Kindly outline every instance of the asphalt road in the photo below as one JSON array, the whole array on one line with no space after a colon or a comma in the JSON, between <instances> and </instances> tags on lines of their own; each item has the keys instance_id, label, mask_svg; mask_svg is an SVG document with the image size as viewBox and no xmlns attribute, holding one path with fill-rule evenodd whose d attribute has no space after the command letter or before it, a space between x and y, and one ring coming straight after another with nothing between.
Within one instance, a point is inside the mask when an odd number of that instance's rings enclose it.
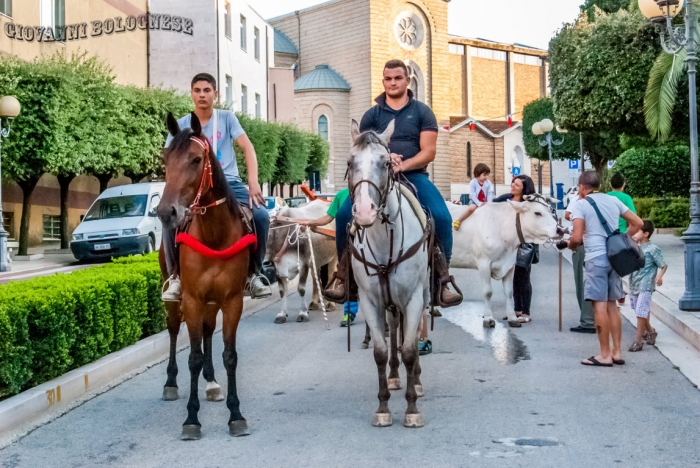
<instances>
[{"instance_id":1,"label":"asphalt road","mask_svg":"<svg viewBox=\"0 0 700 468\"><path fill-rule=\"evenodd\" d=\"M517 330L503 328L501 320L495 330L481 329L481 287L474 271L455 272L468 300L460 307L445 311L445 318L437 319L432 337L434 354L422 358L424 397L418 401L426 423L423 429L406 429L401 424L406 405L402 390L392 393L390 404L395 424L389 428L373 428L370 419L377 406L377 374L371 350L361 350L364 326L353 326L353 352L346 352L346 329L339 328L340 312L331 313L332 330L326 331L320 312L314 312L310 323L273 324L278 304L243 320L239 329L239 393L252 435L234 439L227 434L228 411L223 403L202 402L203 439L186 443L179 440L188 389L187 350L179 354L181 399L172 403L160 400L166 364L161 364L88 402L0 451L0 467L184 466L220 467L237 466L480 466L575 467L608 466L684 467L700 465L700 393L653 347L636 354L626 353L627 365L610 368L589 368L578 364L581 359L596 353L596 336L566 332L577 321L571 267L564 261L565 332L557 332L557 255L545 249L542 262L534 267L533 322ZM214 347L217 375L222 386L226 379L220 357L223 347L217 334ZM635 330L624 322L623 343L629 347ZM501 288L495 285L495 308L502 311L504 304ZM300 301L295 295L289 306Z\"/></svg>"}]
</instances>

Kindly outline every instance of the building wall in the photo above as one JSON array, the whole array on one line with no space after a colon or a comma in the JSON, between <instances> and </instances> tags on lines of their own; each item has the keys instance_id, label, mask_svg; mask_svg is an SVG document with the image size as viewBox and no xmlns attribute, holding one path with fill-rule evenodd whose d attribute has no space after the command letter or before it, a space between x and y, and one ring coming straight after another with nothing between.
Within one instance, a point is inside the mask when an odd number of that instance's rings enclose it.
<instances>
[{"instance_id":1,"label":"building wall","mask_svg":"<svg viewBox=\"0 0 700 468\"><path fill-rule=\"evenodd\" d=\"M269 103L268 116L270 121L289 122L295 122L294 83L294 71L289 68L269 68L269 79L270 77L268 96L269 94Z\"/></svg>"},{"instance_id":2,"label":"building wall","mask_svg":"<svg viewBox=\"0 0 700 468\"><path fill-rule=\"evenodd\" d=\"M328 118L330 155L326 180L322 184L322 191L336 192L348 186L344 178L347 166L346 162L349 155L351 146L350 125L350 97L348 92L328 91L312 91L295 94L295 107L297 118L297 124L301 129L317 133L319 128L317 124L319 116L324 115Z\"/></svg>"},{"instance_id":3,"label":"building wall","mask_svg":"<svg viewBox=\"0 0 700 468\"><path fill-rule=\"evenodd\" d=\"M217 19L215 9L216 5L213 1L169 0L149 0L151 13L167 13L193 19L193 35L177 34L168 31L156 30L151 31L150 38L150 84L154 86L173 87L184 92L189 92L192 77L197 73L204 72L217 76Z\"/></svg>"},{"instance_id":4,"label":"building wall","mask_svg":"<svg viewBox=\"0 0 700 468\"><path fill-rule=\"evenodd\" d=\"M40 1L15 0L12 5L13 18L0 15L0 53L15 56L27 61L44 54L51 54L60 51L70 54L81 51L87 52L90 56L97 55L111 67L118 83L146 86L148 77L147 56L147 31L138 27L131 31L107 34L93 35L92 21L113 20L118 17L122 22L130 15L137 17L147 12L147 0L125 0L118 2L103 0L65 0L66 25L86 23L81 34L84 38L62 42L54 41L46 42L47 36L39 41L37 32L32 32L31 42L26 35L23 40L9 38L5 29L7 23L12 23L11 29L20 25L34 27L41 26Z\"/></svg>"},{"instance_id":5,"label":"building wall","mask_svg":"<svg viewBox=\"0 0 700 468\"><path fill-rule=\"evenodd\" d=\"M217 0L218 5L219 29L219 37L218 41L219 59L218 77L221 102L230 105L235 112L242 112L242 86L247 87L247 107L246 111L250 116L255 116L255 94L259 95L261 100L260 117L267 121L268 109L268 69L274 66L274 30L266 21L245 2L238 0L232 0L230 4L231 12L231 37L225 37L225 24L226 0ZM260 39L260 57L256 60L254 52L254 28L259 29ZM226 75L231 76L233 89L231 94L232 102L227 102ZM241 16L246 18L246 39L245 48L243 47L241 35Z\"/></svg>"},{"instance_id":6,"label":"building wall","mask_svg":"<svg viewBox=\"0 0 700 468\"><path fill-rule=\"evenodd\" d=\"M338 2L323 4L313 9L301 12L299 17L293 14L268 20L272 25L287 35L296 45L299 51L300 70L296 76L301 76L313 70L320 64L327 64L344 77L352 87L347 98L348 113L344 123L340 121L349 143L350 119L360 120L365 111L374 104L371 85L372 81L380 81L381 77L372 76L370 70L370 0L344 0ZM311 117L307 93L297 93L294 100L301 100L296 105L296 114L299 125L306 125L302 121L310 122ZM337 191L347 186L344 180L345 168L329 168L330 181ZM333 154L348 154L344 151Z\"/></svg>"},{"instance_id":7,"label":"building wall","mask_svg":"<svg viewBox=\"0 0 700 468\"><path fill-rule=\"evenodd\" d=\"M471 95L473 99L472 108L473 117L482 120L504 120L507 114L506 103L506 96L507 88L506 84L507 70L507 63L502 61L496 60L486 59L478 57L471 57L472 65L471 83L472 91Z\"/></svg>"},{"instance_id":8,"label":"building wall","mask_svg":"<svg viewBox=\"0 0 700 468\"><path fill-rule=\"evenodd\" d=\"M294 55L279 53L275 53L275 67L280 68L291 68L297 63L298 57Z\"/></svg>"},{"instance_id":9,"label":"building wall","mask_svg":"<svg viewBox=\"0 0 700 468\"><path fill-rule=\"evenodd\" d=\"M466 92L466 55L449 54L449 64L448 73L450 77L448 90L449 104L449 110L450 116L461 115L467 115L466 103L467 99Z\"/></svg>"},{"instance_id":10,"label":"building wall","mask_svg":"<svg viewBox=\"0 0 700 468\"><path fill-rule=\"evenodd\" d=\"M515 102L515 120L522 120L522 112L525 105L544 96L542 94L542 67L538 66L515 63L514 66Z\"/></svg>"}]
</instances>

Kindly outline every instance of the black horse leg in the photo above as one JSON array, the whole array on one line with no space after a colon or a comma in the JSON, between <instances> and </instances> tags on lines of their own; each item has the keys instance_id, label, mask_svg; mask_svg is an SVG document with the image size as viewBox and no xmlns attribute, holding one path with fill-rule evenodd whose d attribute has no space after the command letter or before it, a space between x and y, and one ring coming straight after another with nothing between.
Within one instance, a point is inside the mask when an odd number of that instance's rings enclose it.
<instances>
[{"instance_id":1,"label":"black horse leg","mask_svg":"<svg viewBox=\"0 0 700 468\"><path fill-rule=\"evenodd\" d=\"M228 422L229 430L229 434L233 436L244 436L250 434L247 423L240 410L240 401L237 392L237 385L236 374L238 361L238 357L236 349L236 333L243 306L243 298L240 294L227 308L223 310L224 314L223 333L224 345L223 360L227 375L228 385L228 393L226 401L226 405L230 411L230 417Z\"/></svg>"},{"instance_id":2,"label":"black horse leg","mask_svg":"<svg viewBox=\"0 0 700 468\"><path fill-rule=\"evenodd\" d=\"M205 320L203 324L204 346L204 355L205 357L203 371L203 375L207 383L205 391L207 401L223 401L224 397L222 393L220 385L216 381L214 367L212 357L212 339L216 326L216 317L218 310L211 309L207 312ZM214 309L219 309L215 305Z\"/></svg>"},{"instance_id":3,"label":"black horse leg","mask_svg":"<svg viewBox=\"0 0 700 468\"><path fill-rule=\"evenodd\" d=\"M367 349L369 346L369 345L371 338L370 329L368 324L366 324L366 329L365 338L362 345L363 349Z\"/></svg>"},{"instance_id":4,"label":"black horse leg","mask_svg":"<svg viewBox=\"0 0 700 468\"><path fill-rule=\"evenodd\" d=\"M181 322L180 311L180 303L169 302L165 304L168 312L167 324L170 340L170 348L169 359L167 369L167 379L163 391L163 400L168 401L178 400L178 391L177 380L178 368L176 359L177 347L177 340Z\"/></svg>"},{"instance_id":5,"label":"black horse leg","mask_svg":"<svg viewBox=\"0 0 700 468\"><path fill-rule=\"evenodd\" d=\"M390 370L388 380L388 386L389 390L397 390L401 388L401 383L399 373L399 369L400 361L398 356L397 329L398 329L397 324L399 317L392 316L394 312L390 312L387 316L390 329L390 349L389 364Z\"/></svg>"},{"instance_id":6,"label":"black horse leg","mask_svg":"<svg viewBox=\"0 0 700 468\"><path fill-rule=\"evenodd\" d=\"M190 342L191 348L188 363L191 376L190 397L187 405L188 417L183 425L182 440L195 440L201 438L201 425L198 419L198 412L200 408L200 403L198 397L198 385L199 377L203 367L205 358L202 349L202 327L200 323L193 326L188 325L188 329L190 334Z\"/></svg>"}]
</instances>

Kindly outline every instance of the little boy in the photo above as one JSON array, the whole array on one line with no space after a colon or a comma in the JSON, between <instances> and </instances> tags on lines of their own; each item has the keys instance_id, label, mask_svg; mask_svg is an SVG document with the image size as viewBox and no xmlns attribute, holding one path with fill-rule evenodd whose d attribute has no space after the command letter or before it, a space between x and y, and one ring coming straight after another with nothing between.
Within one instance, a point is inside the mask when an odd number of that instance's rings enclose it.
<instances>
[{"instance_id":1,"label":"little boy","mask_svg":"<svg viewBox=\"0 0 700 468\"><path fill-rule=\"evenodd\" d=\"M490 170L489 166L483 163L478 163L474 170L474 177L470 183L470 200L467 209L453 224L454 230L459 230L461 223L465 220L479 207L485 203L493 201L493 186L488 178L490 174Z\"/></svg>"},{"instance_id":2,"label":"little boy","mask_svg":"<svg viewBox=\"0 0 700 468\"><path fill-rule=\"evenodd\" d=\"M639 243L645 258L645 267L631 274L630 279L630 291L631 305L636 314L638 322L635 341L629 349L630 352L642 351L643 346L643 336L646 332L648 345L654 345L658 333L650 326L650 317L651 297L656 285L661 287L667 267L659 247L651 243L650 239L655 229L653 223L648 220L644 220L642 229L633 236L635 241Z\"/></svg>"},{"instance_id":3,"label":"little boy","mask_svg":"<svg viewBox=\"0 0 700 468\"><path fill-rule=\"evenodd\" d=\"M338 192L335 196L326 214L316 219L304 221L299 224L310 227L324 226L332 222L336 217L338 211L345 201L349 196L349 189L347 188ZM358 306L357 302L346 302L344 305L344 317L340 324L341 327L345 327L353 324L358 310Z\"/></svg>"}]
</instances>

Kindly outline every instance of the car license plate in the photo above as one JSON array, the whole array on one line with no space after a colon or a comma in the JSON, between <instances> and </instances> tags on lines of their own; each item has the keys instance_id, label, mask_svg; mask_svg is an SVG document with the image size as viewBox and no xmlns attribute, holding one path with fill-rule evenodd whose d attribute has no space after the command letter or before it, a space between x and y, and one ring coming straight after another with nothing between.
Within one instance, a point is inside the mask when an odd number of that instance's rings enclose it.
<instances>
[{"instance_id":1,"label":"car license plate","mask_svg":"<svg viewBox=\"0 0 700 468\"><path fill-rule=\"evenodd\" d=\"M95 244L94 246L94 250L98 251L101 250L107 250L111 249L111 245L108 243L106 244Z\"/></svg>"}]
</instances>

